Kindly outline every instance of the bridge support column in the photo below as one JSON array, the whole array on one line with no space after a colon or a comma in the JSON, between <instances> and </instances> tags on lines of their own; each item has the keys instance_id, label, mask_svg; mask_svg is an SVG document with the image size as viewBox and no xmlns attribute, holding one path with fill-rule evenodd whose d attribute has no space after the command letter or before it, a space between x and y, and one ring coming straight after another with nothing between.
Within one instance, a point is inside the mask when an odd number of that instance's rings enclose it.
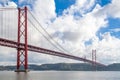
<instances>
[{"instance_id":1,"label":"bridge support column","mask_svg":"<svg viewBox=\"0 0 120 80\"><path fill-rule=\"evenodd\" d=\"M27 7L23 7L25 8L20 9L22 8L18 8L18 39L17 44L18 42L17 56L17 70L16 68L15 72L28 72L28 45L27 38L28 40L27 35ZM20 48L20 43L24 43L24 47L22 48Z\"/></svg>"}]
</instances>

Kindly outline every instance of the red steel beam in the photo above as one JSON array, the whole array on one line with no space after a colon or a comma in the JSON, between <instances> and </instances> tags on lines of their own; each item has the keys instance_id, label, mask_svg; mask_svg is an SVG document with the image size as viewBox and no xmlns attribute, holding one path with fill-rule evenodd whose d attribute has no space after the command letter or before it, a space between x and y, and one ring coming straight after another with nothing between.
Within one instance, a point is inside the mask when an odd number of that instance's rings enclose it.
<instances>
[{"instance_id":1,"label":"red steel beam","mask_svg":"<svg viewBox=\"0 0 120 80\"><path fill-rule=\"evenodd\" d=\"M43 48L37 47L32 45L28 45L28 50L31 51L45 54L56 56L67 58L80 61L84 61L90 63L98 65L105 66L105 65L98 62L95 62L91 60L86 59L79 57L67 54L60 52L55 51ZM25 45L24 43L20 43L18 48L18 43L14 41L9 40L0 38L0 45L3 46L8 47L15 48L19 49L17 48L22 49L24 49Z\"/></svg>"},{"instance_id":2,"label":"red steel beam","mask_svg":"<svg viewBox=\"0 0 120 80\"><path fill-rule=\"evenodd\" d=\"M23 66L24 66L25 71L29 70L28 69L28 58L27 60L28 56L28 45L27 38L28 40L27 35L27 7L23 7L25 8L18 8L18 37L17 41L18 45L17 52L17 70L15 71L20 71L20 67ZM25 48L23 49L19 48L21 42L22 42L25 44L21 46L24 46L21 48Z\"/></svg>"}]
</instances>

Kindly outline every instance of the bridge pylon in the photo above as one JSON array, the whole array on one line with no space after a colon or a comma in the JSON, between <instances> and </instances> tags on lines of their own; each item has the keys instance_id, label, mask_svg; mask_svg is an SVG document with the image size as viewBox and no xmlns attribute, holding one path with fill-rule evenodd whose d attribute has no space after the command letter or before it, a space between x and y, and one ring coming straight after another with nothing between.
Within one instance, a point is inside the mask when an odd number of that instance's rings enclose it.
<instances>
[{"instance_id":1,"label":"bridge pylon","mask_svg":"<svg viewBox=\"0 0 120 80\"><path fill-rule=\"evenodd\" d=\"M17 52L17 70L16 68L15 72L28 72L28 45L27 38L28 40L27 33L27 7L23 7L25 8L18 8L18 37L17 41L18 45ZM22 48L20 47L20 43L24 43L24 46Z\"/></svg>"}]
</instances>

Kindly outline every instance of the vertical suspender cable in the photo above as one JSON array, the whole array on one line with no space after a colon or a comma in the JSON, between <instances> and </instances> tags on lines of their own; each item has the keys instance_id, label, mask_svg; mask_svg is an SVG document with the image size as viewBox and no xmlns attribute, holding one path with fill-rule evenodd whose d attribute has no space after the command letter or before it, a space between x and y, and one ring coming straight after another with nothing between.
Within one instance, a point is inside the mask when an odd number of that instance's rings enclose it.
<instances>
[{"instance_id":1,"label":"vertical suspender cable","mask_svg":"<svg viewBox=\"0 0 120 80\"><path fill-rule=\"evenodd\" d=\"M13 33L14 31L14 33L11 39L14 41L15 37L15 33L16 34L14 30L13 32L13 28L15 24L14 23L14 16L15 14L14 13L14 11L12 11L11 14L14 14L14 15L11 16L12 19L11 24L12 22L11 26L9 26L11 29Z\"/></svg>"},{"instance_id":2,"label":"vertical suspender cable","mask_svg":"<svg viewBox=\"0 0 120 80\"><path fill-rule=\"evenodd\" d=\"M4 26L5 16L4 18L5 13L4 15L5 12L3 10L3 26L2 27L3 31L2 29L3 33L3 38L5 38L5 37L4 31L5 33L4 28L5 24Z\"/></svg>"},{"instance_id":3,"label":"vertical suspender cable","mask_svg":"<svg viewBox=\"0 0 120 80\"><path fill-rule=\"evenodd\" d=\"M1 36L3 39L3 11L0 13L2 13L1 18L2 19L1 22Z\"/></svg>"},{"instance_id":4,"label":"vertical suspender cable","mask_svg":"<svg viewBox=\"0 0 120 80\"><path fill-rule=\"evenodd\" d=\"M5 21L7 20L6 17L6 11L4 11L4 13L3 18L4 16L3 21L3 25L4 23L3 30L4 37L6 40L6 36L5 31L6 33L5 28L6 26Z\"/></svg>"},{"instance_id":5,"label":"vertical suspender cable","mask_svg":"<svg viewBox=\"0 0 120 80\"><path fill-rule=\"evenodd\" d=\"M1 13L0 20L0 36L2 39L2 32L3 20L3 11L1 9L0 15Z\"/></svg>"},{"instance_id":6,"label":"vertical suspender cable","mask_svg":"<svg viewBox=\"0 0 120 80\"><path fill-rule=\"evenodd\" d=\"M6 21L8 21L6 15L7 17L6 13L6 9L4 13L5 14L4 17L5 18L4 23L4 27L3 25L4 29L4 36L5 40L7 37L6 34L7 36L6 31L8 30L6 30L8 22L6 25Z\"/></svg>"}]
</instances>

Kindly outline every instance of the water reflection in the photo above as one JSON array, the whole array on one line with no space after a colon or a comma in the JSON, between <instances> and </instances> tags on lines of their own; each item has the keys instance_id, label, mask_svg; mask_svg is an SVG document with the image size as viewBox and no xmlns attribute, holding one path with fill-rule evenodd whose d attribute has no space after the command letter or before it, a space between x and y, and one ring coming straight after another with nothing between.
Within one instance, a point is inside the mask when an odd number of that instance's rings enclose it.
<instances>
[{"instance_id":1,"label":"water reflection","mask_svg":"<svg viewBox=\"0 0 120 80\"><path fill-rule=\"evenodd\" d=\"M105 71L104 73L104 71L98 72L100 71L96 72L86 71L87 72L81 71L36 71L38 72L34 71L31 71L27 73L22 72L16 73L18 72L4 71L2 72L1 70L0 75L0 80L120 80L120 74L119 70L118 72L111 72L113 71L109 72Z\"/></svg>"},{"instance_id":2,"label":"water reflection","mask_svg":"<svg viewBox=\"0 0 120 80\"><path fill-rule=\"evenodd\" d=\"M24 72L23 72L16 72L16 77L15 75L16 79L14 80L28 80L29 75L28 77L29 74Z\"/></svg>"}]
</instances>

